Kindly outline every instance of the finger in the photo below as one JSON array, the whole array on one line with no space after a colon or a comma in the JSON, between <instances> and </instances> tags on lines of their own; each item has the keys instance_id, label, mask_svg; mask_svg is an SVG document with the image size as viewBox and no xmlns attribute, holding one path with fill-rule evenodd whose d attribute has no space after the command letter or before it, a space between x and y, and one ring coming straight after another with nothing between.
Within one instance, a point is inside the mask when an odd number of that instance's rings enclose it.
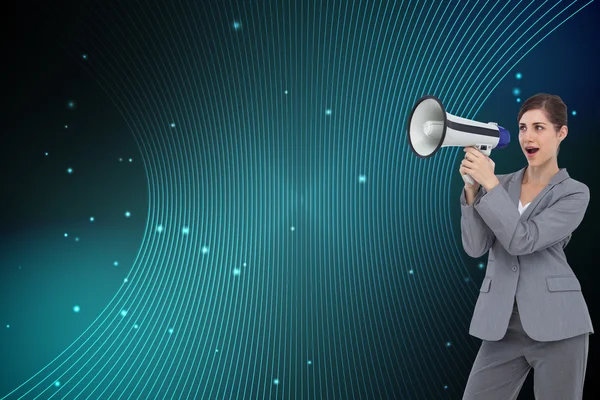
<instances>
[{"instance_id":1,"label":"finger","mask_svg":"<svg viewBox=\"0 0 600 400\"><path fill-rule=\"evenodd\" d=\"M479 150L473 147L470 147L466 148L467 153L471 155L476 158L478 158L484 154L479 151Z\"/></svg>"},{"instance_id":2,"label":"finger","mask_svg":"<svg viewBox=\"0 0 600 400\"><path fill-rule=\"evenodd\" d=\"M465 163L466 164L462 164L462 166L463 170L469 173L476 172L476 170L477 169L473 168L473 164Z\"/></svg>"},{"instance_id":3,"label":"finger","mask_svg":"<svg viewBox=\"0 0 600 400\"><path fill-rule=\"evenodd\" d=\"M471 151L472 150L470 153L474 155L476 157L481 158L486 157L486 155L478 149L474 147L471 147Z\"/></svg>"}]
</instances>

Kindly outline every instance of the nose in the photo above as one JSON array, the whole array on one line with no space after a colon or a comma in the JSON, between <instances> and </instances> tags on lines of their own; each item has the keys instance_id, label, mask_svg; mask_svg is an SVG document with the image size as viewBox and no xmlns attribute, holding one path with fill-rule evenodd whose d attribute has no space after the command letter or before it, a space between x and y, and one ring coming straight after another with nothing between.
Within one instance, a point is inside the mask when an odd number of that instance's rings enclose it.
<instances>
[{"instance_id":1,"label":"nose","mask_svg":"<svg viewBox=\"0 0 600 400\"><path fill-rule=\"evenodd\" d=\"M533 132L532 134L529 130L524 130L526 131L520 131L520 133L522 140L524 144L527 144L533 136Z\"/></svg>"}]
</instances>

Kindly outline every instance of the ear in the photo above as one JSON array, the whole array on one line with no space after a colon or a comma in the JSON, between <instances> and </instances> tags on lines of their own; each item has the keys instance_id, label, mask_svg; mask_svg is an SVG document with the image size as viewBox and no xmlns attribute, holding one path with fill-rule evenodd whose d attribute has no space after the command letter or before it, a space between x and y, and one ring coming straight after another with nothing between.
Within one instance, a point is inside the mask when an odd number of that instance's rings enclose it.
<instances>
[{"instance_id":1,"label":"ear","mask_svg":"<svg viewBox=\"0 0 600 400\"><path fill-rule=\"evenodd\" d=\"M562 126L558 133L559 137L559 141L561 141L565 139L568 134L568 127L566 126Z\"/></svg>"}]
</instances>

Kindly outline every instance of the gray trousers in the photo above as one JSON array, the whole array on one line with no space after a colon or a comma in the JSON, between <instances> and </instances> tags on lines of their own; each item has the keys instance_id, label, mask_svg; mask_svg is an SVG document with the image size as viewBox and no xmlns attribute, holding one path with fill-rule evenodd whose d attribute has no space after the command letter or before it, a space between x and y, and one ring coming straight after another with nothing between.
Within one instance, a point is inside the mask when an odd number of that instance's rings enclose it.
<instances>
[{"instance_id":1,"label":"gray trousers","mask_svg":"<svg viewBox=\"0 0 600 400\"><path fill-rule=\"evenodd\" d=\"M483 341L472 368L462 400L511 400L516 399L530 369L534 367L534 392L536 400L578 400L582 399L588 352L588 333L559 341L539 342L529 338L522 328L516 302L513 310L506 335L499 341Z\"/></svg>"}]
</instances>

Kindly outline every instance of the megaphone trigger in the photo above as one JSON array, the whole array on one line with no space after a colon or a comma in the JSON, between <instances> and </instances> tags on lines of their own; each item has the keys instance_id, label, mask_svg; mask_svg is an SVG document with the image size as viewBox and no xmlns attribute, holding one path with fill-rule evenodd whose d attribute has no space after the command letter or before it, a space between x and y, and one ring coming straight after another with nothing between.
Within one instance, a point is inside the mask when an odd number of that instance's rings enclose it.
<instances>
[{"instance_id":1,"label":"megaphone trigger","mask_svg":"<svg viewBox=\"0 0 600 400\"><path fill-rule=\"evenodd\" d=\"M491 152L492 147L488 145L475 145L474 147L478 150L483 154L487 156L488 156L492 153Z\"/></svg>"}]
</instances>

